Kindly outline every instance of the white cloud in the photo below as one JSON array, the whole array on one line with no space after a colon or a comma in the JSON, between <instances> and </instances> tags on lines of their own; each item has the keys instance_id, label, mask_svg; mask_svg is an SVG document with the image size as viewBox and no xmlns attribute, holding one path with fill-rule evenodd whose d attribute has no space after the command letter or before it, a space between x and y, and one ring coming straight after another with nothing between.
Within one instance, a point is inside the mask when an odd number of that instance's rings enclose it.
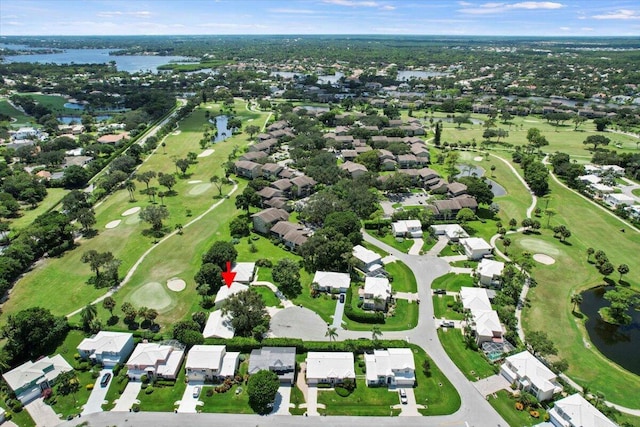
<instances>
[{"instance_id":1,"label":"white cloud","mask_svg":"<svg viewBox=\"0 0 640 427\"><path fill-rule=\"evenodd\" d=\"M390 5L386 5L381 7L382 10L386 10L389 11L394 10L397 8L395 7Z\"/></svg>"},{"instance_id":2,"label":"white cloud","mask_svg":"<svg viewBox=\"0 0 640 427\"><path fill-rule=\"evenodd\" d=\"M590 32L590 31L594 31L594 28L590 27L581 27L580 29L583 31Z\"/></svg>"},{"instance_id":3,"label":"white cloud","mask_svg":"<svg viewBox=\"0 0 640 427\"><path fill-rule=\"evenodd\" d=\"M565 31L569 31L572 29L569 27L560 27L560 30Z\"/></svg>"},{"instance_id":4,"label":"white cloud","mask_svg":"<svg viewBox=\"0 0 640 427\"><path fill-rule=\"evenodd\" d=\"M609 12L605 14L597 15L592 16L592 18L600 20L635 20L640 19L640 14L633 10L623 9L618 10Z\"/></svg>"},{"instance_id":5,"label":"white cloud","mask_svg":"<svg viewBox=\"0 0 640 427\"><path fill-rule=\"evenodd\" d=\"M281 8L277 8L275 9L268 9L268 11L272 13L285 14L316 14L317 12L318 11L307 9L299 9Z\"/></svg>"},{"instance_id":6,"label":"white cloud","mask_svg":"<svg viewBox=\"0 0 640 427\"><path fill-rule=\"evenodd\" d=\"M3 25L18 26L23 26L24 24L20 22L14 21L7 21L9 22L4 22Z\"/></svg>"},{"instance_id":7,"label":"white cloud","mask_svg":"<svg viewBox=\"0 0 640 427\"><path fill-rule=\"evenodd\" d=\"M375 1L365 0L322 0L326 4L330 4L339 6L352 7L378 8L382 10L395 10L397 7L390 5L386 4Z\"/></svg>"},{"instance_id":8,"label":"white cloud","mask_svg":"<svg viewBox=\"0 0 640 427\"><path fill-rule=\"evenodd\" d=\"M151 12L147 11L135 11L131 12L113 11L103 11L97 13L97 16L103 18L107 18L127 16L133 16L137 17L146 18L151 16Z\"/></svg>"},{"instance_id":9,"label":"white cloud","mask_svg":"<svg viewBox=\"0 0 640 427\"><path fill-rule=\"evenodd\" d=\"M546 1L543 2L527 1L526 2L512 3L513 4L495 2L485 3L477 7L466 7L459 9L459 12L478 15L502 13L511 10L548 10L559 9L566 6L561 3ZM464 2L466 6L469 4Z\"/></svg>"}]
</instances>

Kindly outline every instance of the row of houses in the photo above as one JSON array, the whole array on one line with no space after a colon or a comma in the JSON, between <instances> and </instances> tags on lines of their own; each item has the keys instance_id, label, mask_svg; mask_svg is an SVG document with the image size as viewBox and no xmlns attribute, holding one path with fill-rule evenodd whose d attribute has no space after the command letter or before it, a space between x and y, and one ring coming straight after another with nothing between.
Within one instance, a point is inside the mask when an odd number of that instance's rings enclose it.
<instances>
[{"instance_id":1,"label":"row of houses","mask_svg":"<svg viewBox=\"0 0 640 427\"><path fill-rule=\"evenodd\" d=\"M366 310L376 310L385 311L392 299L392 288L389 280L385 277L376 277L366 276L363 288L359 293L359 297L363 302L362 308ZM349 274L337 272L320 271L316 271L312 283L315 291L333 294L343 294L347 292L351 285L351 280Z\"/></svg>"}]
</instances>

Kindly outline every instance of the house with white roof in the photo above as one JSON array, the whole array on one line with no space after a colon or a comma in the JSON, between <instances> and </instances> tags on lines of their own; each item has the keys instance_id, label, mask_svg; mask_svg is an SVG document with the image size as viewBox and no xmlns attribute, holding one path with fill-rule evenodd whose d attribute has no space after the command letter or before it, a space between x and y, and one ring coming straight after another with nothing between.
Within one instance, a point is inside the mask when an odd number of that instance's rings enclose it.
<instances>
[{"instance_id":1,"label":"house with white roof","mask_svg":"<svg viewBox=\"0 0 640 427\"><path fill-rule=\"evenodd\" d=\"M333 385L342 383L346 379L350 379L355 381L354 356L352 352L309 352L306 361L306 380L308 385L325 384L329 384Z\"/></svg>"},{"instance_id":2,"label":"house with white roof","mask_svg":"<svg viewBox=\"0 0 640 427\"><path fill-rule=\"evenodd\" d=\"M502 272L504 268L504 264L505 263L489 259L482 259L479 264L476 270L476 274L478 278L481 285L486 286L496 286L500 284L500 279Z\"/></svg>"},{"instance_id":3,"label":"house with white roof","mask_svg":"<svg viewBox=\"0 0 640 427\"><path fill-rule=\"evenodd\" d=\"M422 223L418 220L400 220L392 223L392 229L394 236L420 238L423 236L422 227Z\"/></svg>"},{"instance_id":4,"label":"house with white roof","mask_svg":"<svg viewBox=\"0 0 640 427\"><path fill-rule=\"evenodd\" d=\"M555 374L540 361L527 351L526 351L507 357L501 366L500 372L510 383L515 383L518 388L531 393L540 401L548 400L552 398L553 394L562 391L562 387L557 383Z\"/></svg>"},{"instance_id":5,"label":"house with white roof","mask_svg":"<svg viewBox=\"0 0 640 427\"><path fill-rule=\"evenodd\" d=\"M17 399L25 404L40 396L44 390L50 389L54 383L56 379L61 373L73 370L72 366L59 354L52 357L44 357L34 362L29 361L3 374L3 378L7 384L16 395Z\"/></svg>"},{"instance_id":6,"label":"house with white roof","mask_svg":"<svg viewBox=\"0 0 640 427\"><path fill-rule=\"evenodd\" d=\"M365 279L363 299L363 309L374 310L386 310L387 306L391 299L392 295L392 289L389 280L385 277L366 277Z\"/></svg>"},{"instance_id":7,"label":"house with white roof","mask_svg":"<svg viewBox=\"0 0 640 427\"><path fill-rule=\"evenodd\" d=\"M445 235L450 242L456 242L460 239L469 237L468 233L458 224L438 224L436 225L432 225L431 228L433 232L436 236L441 235Z\"/></svg>"},{"instance_id":8,"label":"house with white roof","mask_svg":"<svg viewBox=\"0 0 640 427\"><path fill-rule=\"evenodd\" d=\"M466 256L471 260L477 260L492 254L493 249L491 245L482 238L470 237L471 238L460 239L460 243L461 243L464 249Z\"/></svg>"},{"instance_id":9,"label":"house with white roof","mask_svg":"<svg viewBox=\"0 0 640 427\"><path fill-rule=\"evenodd\" d=\"M152 343L141 343L137 345L132 354L126 363L129 377L135 380L140 380L142 375L146 375L150 378L176 379L184 357L184 348L176 343L172 344Z\"/></svg>"},{"instance_id":10,"label":"house with white roof","mask_svg":"<svg viewBox=\"0 0 640 427\"><path fill-rule=\"evenodd\" d=\"M234 376L238 366L240 353L238 352L227 352L225 345L194 345L188 353L185 365L186 376L188 381L210 381L216 379L221 379Z\"/></svg>"},{"instance_id":11,"label":"house with white roof","mask_svg":"<svg viewBox=\"0 0 640 427\"><path fill-rule=\"evenodd\" d=\"M464 309L469 311L471 315L470 324L476 338L476 342L480 345L485 342L490 342L503 343L503 328L501 324L496 311L492 309L486 289L480 288L462 287L459 294Z\"/></svg>"},{"instance_id":12,"label":"house with white roof","mask_svg":"<svg viewBox=\"0 0 640 427\"><path fill-rule=\"evenodd\" d=\"M210 313L203 332L203 338L224 338L229 339L234 337L235 331L231 323L231 318L228 314L224 315L221 310L217 310Z\"/></svg>"},{"instance_id":13,"label":"house with white roof","mask_svg":"<svg viewBox=\"0 0 640 427\"><path fill-rule=\"evenodd\" d=\"M229 286L223 285L219 290L215 297L214 306L219 309L227 299L231 296L249 289L249 285L242 284L235 281Z\"/></svg>"},{"instance_id":14,"label":"house with white roof","mask_svg":"<svg viewBox=\"0 0 640 427\"><path fill-rule=\"evenodd\" d=\"M464 309L471 311L483 311L492 310L490 302L486 289L482 288L470 287L461 287L459 294L460 299L463 305Z\"/></svg>"},{"instance_id":15,"label":"house with white roof","mask_svg":"<svg viewBox=\"0 0 640 427\"><path fill-rule=\"evenodd\" d=\"M252 282L254 278L256 267L255 262L237 262L233 265L232 272L236 273L234 281L245 284L248 284Z\"/></svg>"},{"instance_id":16,"label":"house with white roof","mask_svg":"<svg viewBox=\"0 0 640 427\"><path fill-rule=\"evenodd\" d=\"M606 194L602 200L613 208L615 208L621 205L624 206L631 206L635 204L635 199L632 197L622 193L615 193L611 194Z\"/></svg>"},{"instance_id":17,"label":"house with white roof","mask_svg":"<svg viewBox=\"0 0 640 427\"><path fill-rule=\"evenodd\" d=\"M81 357L103 365L106 367L112 367L119 363L123 363L132 352L134 348L133 334L128 333L105 331L101 331L92 337L86 338L78 345L77 350Z\"/></svg>"},{"instance_id":18,"label":"house with white roof","mask_svg":"<svg viewBox=\"0 0 640 427\"><path fill-rule=\"evenodd\" d=\"M577 393L556 401L553 408L548 413L550 418L550 422L556 427L614 427L617 425L610 420L580 394Z\"/></svg>"},{"instance_id":19,"label":"house with white roof","mask_svg":"<svg viewBox=\"0 0 640 427\"><path fill-rule=\"evenodd\" d=\"M358 260L359 268L365 273L371 273L382 268L382 258L379 254L360 245L356 245L353 249L353 256Z\"/></svg>"},{"instance_id":20,"label":"house with white roof","mask_svg":"<svg viewBox=\"0 0 640 427\"><path fill-rule=\"evenodd\" d=\"M391 386L398 386L413 387L415 384L415 364L413 354L410 348L391 348L386 350L374 350L373 354L365 353L364 357L366 366L366 380L368 386L386 385Z\"/></svg>"},{"instance_id":21,"label":"house with white roof","mask_svg":"<svg viewBox=\"0 0 640 427\"><path fill-rule=\"evenodd\" d=\"M312 283L316 284L315 289L322 292L337 293L346 293L351 283L349 274L337 272L316 271Z\"/></svg>"}]
</instances>

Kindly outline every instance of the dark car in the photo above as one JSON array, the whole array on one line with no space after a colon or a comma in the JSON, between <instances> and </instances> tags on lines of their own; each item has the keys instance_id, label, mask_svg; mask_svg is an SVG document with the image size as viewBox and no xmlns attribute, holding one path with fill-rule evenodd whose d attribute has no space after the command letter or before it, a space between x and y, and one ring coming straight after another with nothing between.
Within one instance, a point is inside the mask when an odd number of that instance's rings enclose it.
<instances>
[{"instance_id":1,"label":"dark car","mask_svg":"<svg viewBox=\"0 0 640 427\"><path fill-rule=\"evenodd\" d=\"M342 303L346 302L345 301L345 294L340 294L339 298L339 302Z\"/></svg>"},{"instance_id":2,"label":"dark car","mask_svg":"<svg viewBox=\"0 0 640 427\"><path fill-rule=\"evenodd\" d=\"M105 373L102 377L100 384L102 387L106 387L109 382L111 378L111 373Z\"/></svg>"},{"instance_id":3,"label":"dark car","mask_svg":"<svg viewBox=\"0 0 640 427\"><path fill-rule=\"evenodd\" d=\"M443 321L441 324L442 328L447 327L451 328L455 327L455 323L452 321Z\"/></svg>"},{"instance_id":4,"label":"dark car","mask_svg":"<svg viewBox=\"0 0 640 427\"><path fill-rule=\"evenodd\" d=\"M444 289L434 289L433 292L435 294L442 295L446 294L446 290Z\"/></svg>"}]
</instances>

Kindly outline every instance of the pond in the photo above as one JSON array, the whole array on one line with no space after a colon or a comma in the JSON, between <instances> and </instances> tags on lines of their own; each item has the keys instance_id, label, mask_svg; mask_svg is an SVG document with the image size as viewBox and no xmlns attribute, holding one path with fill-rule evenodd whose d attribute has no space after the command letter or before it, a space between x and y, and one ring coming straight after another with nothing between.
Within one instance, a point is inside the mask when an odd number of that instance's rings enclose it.
<instances>
[{"instance_id":1,"label":"pond","mask_svg":"<svg viewBox=\"0 0 640 427\"><path fill-rule=\"evenodd\" d=\"M603 321L598 313L599 308L608 306L609 302L603 297L605 292L613 287L600 286L582 292L583 301L580 306L581 312L588 317L585 326L592 344L606 357L631 372L640 375L640 319L640 311L632 309L627 313L633 318L631 324L618 326Z\"/></svg>"},{"instance_id":2,"label":"pond","mask_svg":"<svg viewBox=\"0 0 640 427\"><path fill-rule=\"evenodd\" d=\"M460 164L456 166L462 171L456 176L459 177L468 176L472 176L483 177L485 173L485 169L479 166L473 165ZM485 179L490 186L492 192L495 197L507 195L506 189L496 182L490 179Z\"/></svg>"},{"instance_id":3,"label":"pond","mask_svg":"<svg viewBox=\"0 0 640 427\"><path fill-rule=\"evenodd\" d=\"M64 124L69 124L73 122L80 124L82 119L80 116L59 116L57 120ZM109 115L95 115L94 118L96 122L100 122L109 120L113 116Z\"/></svg>"},{"instance_id":4,"label":"pond","mask_svg":"<svg viewBox=\"0 0 640 427\"><path fill-rule=\"evenodd\" d=\"M216 125L217 133L214 139L214 142L220 142L232 136L232 129L227 129L228 117L225 115L220 115L215 117L215 119L209 119L209 122Z\"/></svg>"}]
</instances>

